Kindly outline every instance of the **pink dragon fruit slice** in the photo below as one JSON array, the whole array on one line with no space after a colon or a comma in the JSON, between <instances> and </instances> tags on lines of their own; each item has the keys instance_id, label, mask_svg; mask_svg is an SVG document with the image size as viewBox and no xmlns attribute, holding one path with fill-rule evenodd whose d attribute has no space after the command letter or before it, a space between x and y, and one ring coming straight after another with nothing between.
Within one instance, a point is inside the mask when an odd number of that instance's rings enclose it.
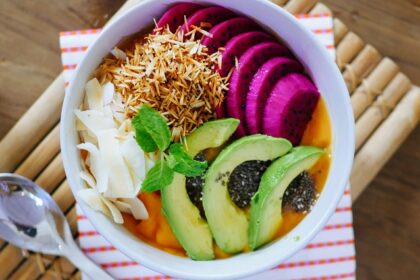
<instances>
[{"instance_id":1,"label":"pink dragon fruit slice","mask_svg":"<svg viewBox=\"0 0 420 280\"><path fill-rule=\"evenodd\" d=\"M185 34L189 32L191 26L200 26L201 22L209 23L212 27L222 22L232 18L236 16L235 13L225 8L218 6L210 6L212 7L205 8L197 11L190 16L186 23L182 24L181 31ZM204 30L208 30L211 28L203 28Z\"/></svg>"},{"instance_id":2,"label":"pink dragon fruit slice","mask_svg":"<svg viewBox=\"0 0 420 280\"><path fill-rule=\"evenodd\" d=\"M311 118L320 96L319 92L313 82L303 74L296 73L292 73L279 80L268 97L264 111L263 124L263 128L264 134L276 137L282 137L288 139L294 145L298 145L302 138L304 132Z\"/></svg>"},{"instance_id":3,"label":"pink dragon fruit slice","mask_svg":"<svg viewBox=\"0 0 420 280\"><path fill-rule=\"evenodd\" d=\"M286 47L274 42L266 42L254 46L249 49L240 57L238 69L234 69L230 82L229 89L226 101L227 111L229 116L241 120L241 124L238 126L237 135L239 137L246 135L246 120L245 116L246 98L252 79L262 65L271 58L276 57L292 56L291 52Z\"/></svg>"},{"instance_id":4,"label":"pink dragon fruit slice","mask_svg":"<svg viewBox=\"0 0 420 280\"><path fill-rule=\"evenodd\" d=\"M175 32L178 28L180 26L184 23L184 16L189 17L191 14L200 9L204 7L202 6L197 4L191 3L181 3L174 5L167 10L161 17L158 22L157 25L158 28L165 27L169 25L171 32Z\"/></svg>"},{"instance_id":5,"label":"pink dragon fruit slice","mask_svg":"<svg viewBox=\"0 0 420 280\"><path fill-rule=\"evenodd\" d=\"M248 18L242 17L235 17L237 18L230 19L216 25L209 31L212 35L212 37L205 37L202 42L203 45L207 46L209 54L211 54L217 51L220 47L224 47L228 41L232 38L237 35L245 32L258 30L260 29L259 25L255 23L255 22Z\"/></svg>"},{"instance_id":6,"label":"pink dragon fruit slice","mask_svg":"<svg viewBox=\"0 0 420 280\"><path fill-rule=\"evenodd\" d=\"M268 97L268 96L279 79L289 73L298 72L303 72L303 66L296 60L284 57L275 57L266 62L258 71L255 75L250 85L250 89L247 95L246 106L246 121L248 133L253 134L262 133L262 126L263 110Z\"/></svg>"}]
</instances>

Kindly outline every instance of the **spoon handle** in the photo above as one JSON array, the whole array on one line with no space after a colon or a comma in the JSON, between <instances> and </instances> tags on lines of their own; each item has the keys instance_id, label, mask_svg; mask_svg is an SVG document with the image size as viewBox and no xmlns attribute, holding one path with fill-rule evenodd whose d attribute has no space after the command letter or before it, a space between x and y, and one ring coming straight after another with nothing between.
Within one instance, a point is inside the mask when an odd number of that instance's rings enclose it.
<instances>
[{"instance_id":1,"label":"spoon handle","mask_svg":"<svg viewBox=\"0 0 420 280\"><path fill-rule=\"evenodd\" d=\"M70 242L66 242L66 244L63 248L63 255L69 259L74 265L84 273L86 273L91 279L110 280L114 279L102 269L98 266L82 252L75 242L72 239Z\"/></svg>"}]
</instances>

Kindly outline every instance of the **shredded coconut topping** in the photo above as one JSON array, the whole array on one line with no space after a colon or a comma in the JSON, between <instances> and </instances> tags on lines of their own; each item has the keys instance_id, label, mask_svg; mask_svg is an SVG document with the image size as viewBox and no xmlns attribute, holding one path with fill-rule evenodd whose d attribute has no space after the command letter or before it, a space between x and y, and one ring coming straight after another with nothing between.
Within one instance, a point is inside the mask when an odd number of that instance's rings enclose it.
<instances>
[{"instance_id":1,"label":"shredded coconut topping","mask_svg":"<svg viewBox=\"0 0 420 280\"><path fill-rule=\"evenodd\" d=\"M202 45L200 40L195 39L202 37L203 31L200 27L193 27L186 37L179 31L173 33L168 29L158 29L141 40L136 40L132 46L122 51L126 54L125 60L120 51L114 51L119 55L105 59L98 69L96 75L101 84L111 81L114 85L116 93L120 94L125 108L125 117L132 118L141 104L146 103L159 111L166 117L171 128L173 141L177 141L214 116L215 109L222 104L225 94L228 89L228 77L221 77L216 70L221 61L221 55L219 51L209 56L206 46Z\"/></svg>"}]
</instances>

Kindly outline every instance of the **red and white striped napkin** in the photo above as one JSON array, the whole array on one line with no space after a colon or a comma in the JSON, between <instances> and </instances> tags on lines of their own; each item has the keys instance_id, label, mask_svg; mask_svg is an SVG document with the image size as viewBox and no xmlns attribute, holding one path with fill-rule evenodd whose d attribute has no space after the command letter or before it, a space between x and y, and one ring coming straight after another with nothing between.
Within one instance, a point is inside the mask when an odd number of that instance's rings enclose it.
<instances>
[{"instance_id":1,"label":"red and white striped napkin","mask_svg":"<svg viewBox=\"0 0 420 280\"><path fill-rule=\"evenodd\" d=\"M283 263L272 269L246 279L351 279L355 279L355 254L351 206L351 200L349 188L347 188L335 212L324 229L316 236L308 246ZM79 239L81 247L86 254L114 277L118 279L137 279L141 280L160 279L171 279L169 277L162 275L136 263L117 250L100 235L82 213L81 209L77 206L78 219ZM100 33L99 29L65 32L60 33L60 41L66 85L67 90L77 64L82 60L85 51ZM319 39L328 49L334 58L335 54L332 17L328 14L319 14L317 15L298 15L297 18L308 28L314 32Z\"/></svg>"}]
</instances>

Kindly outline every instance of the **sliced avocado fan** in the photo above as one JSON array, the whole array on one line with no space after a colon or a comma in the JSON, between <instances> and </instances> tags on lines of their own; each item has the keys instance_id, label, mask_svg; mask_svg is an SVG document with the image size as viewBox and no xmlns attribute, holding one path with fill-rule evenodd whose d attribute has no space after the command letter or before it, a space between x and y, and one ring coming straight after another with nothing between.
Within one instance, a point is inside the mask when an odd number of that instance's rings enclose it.
<instances>
[{"instance_id":1,"label":"sliced avocado fan","mask_svg":"<svg viewBox=\"0 0 420 280\"><path fill-rule=\"evenodd\" d=\"M191 201L186 190L186 177L176 172L172 183L161 189L162 207L163 211L174 234L185 250L190 258L197 260L209 260L214 259L213 244L213 240L211 232L206 221L202 218L198 209ZM218 147L224 144L235 131L239 123L238 119L220 119L222 120L211 121L204 124L189 135L186 139L184 146L187 152L193 157L205 149Z\"/></svg>"},{"instance_id":2,"label":"sliced avocado fan","mask_svg":"<svg viewBox=\"0 0 420 280\"><path fill-rule=\"evenodd\" d=\"M258 191L253 197L251 201L249 229L248 236L250 249L253 250L271 241L274 237L282 222L282 198L286 189L289 185L299 174L313 166L324 153L322 149L314 147L305 146L301 146L292 149L288 154L280 158L271 164L262 176Z\"/></svg>"},{"instance_id":3,"label":"sliced avocado fan","mask_svg":"<svg viewBox=\"0 0 420 280\"><path fill-rule=\"evenodd\" d=\"M207 221L217 245L226 253L236 253L244 250L248 243L247 230L248 232L248 221L246 213L242 209L238 208L230 198L227 187L229 176L236 167L242 163L247 161L254 160L266 161L275 159L287 153L292 147L291 143L287 139L278 138L262 135L251 135L240 139L231 144L220 153L211 165L206 173L203 191L203 205Z\"/></svg>"}]
</instances>

